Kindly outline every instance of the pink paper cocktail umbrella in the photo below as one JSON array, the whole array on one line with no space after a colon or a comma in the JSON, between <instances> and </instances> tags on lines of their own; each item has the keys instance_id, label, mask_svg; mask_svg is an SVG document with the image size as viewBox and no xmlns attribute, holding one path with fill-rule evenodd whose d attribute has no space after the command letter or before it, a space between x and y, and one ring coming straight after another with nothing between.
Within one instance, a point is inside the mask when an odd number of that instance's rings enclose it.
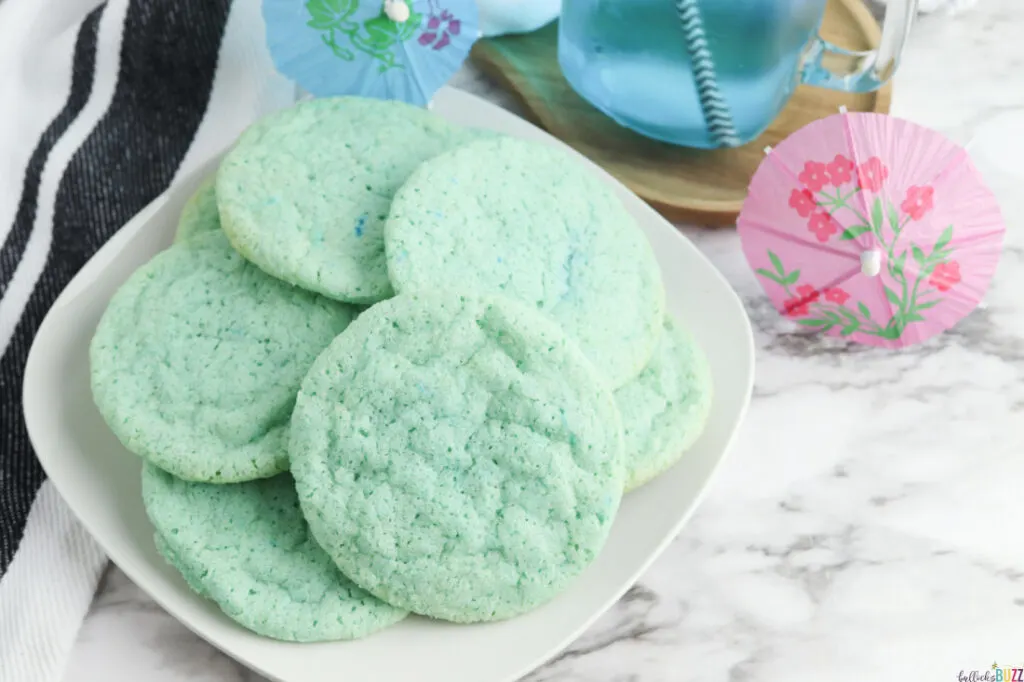
<instances>
[{"instance_id":1,"label":"pink paper cocktail umbrella","mask_svg":"<svg viewBox=\"0 0 1024 682\"><path fill-rule=\"evenodd\" d=\"M876 346L900 347L923 341L953 326L980 303L998 264L1005 228L996 199L981 178L965 150L939 133L901 119L880 114L843 112L807 125L769 151L756 172L737 224L745 255L778 311L801 325Z\"/></svg>"}]
</instances>

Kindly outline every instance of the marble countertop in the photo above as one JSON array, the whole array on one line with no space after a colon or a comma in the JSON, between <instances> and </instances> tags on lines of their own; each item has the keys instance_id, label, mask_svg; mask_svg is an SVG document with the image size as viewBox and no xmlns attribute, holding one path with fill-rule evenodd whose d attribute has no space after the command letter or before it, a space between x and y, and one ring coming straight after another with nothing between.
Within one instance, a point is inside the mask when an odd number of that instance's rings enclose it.
<instances>
[{"instance_id":1,"label":"marble countertop","mask_svg":"<svg viewBox=\"0 0 1024 682\"><path fill-rule=\"evenodd\" d=\"M1024 122L1016 137L996 147L1006 173L996 187L1009 228L1006 251L985 305L950 332L920 347L895 354L794 333L767 303L743 259L734 231L680 227L718 266L742 296L754 325L757 345L757 377L753 403L724 471L694 518L633 589L570 648L528 678L529 682L819 682L862 682L869 679L956 681L960 672L1024 666L1024 546L1011 531L1024 527L1020 485L1024 478L1024 264L1024 195L1010 179L1024 155ZM1003 123L1015 112L1024 121L1024 4L1016 0L981 0L975 8L952 19L931 14L918 22L896 83L893 113L943 131L963 144ZM68 682L226 682L263 680L189 633L113 567L107 573L72 654L65 677ZM458 76L457 84L512 106L495 88L470 71Z\"/></svg>"}]
</instances>

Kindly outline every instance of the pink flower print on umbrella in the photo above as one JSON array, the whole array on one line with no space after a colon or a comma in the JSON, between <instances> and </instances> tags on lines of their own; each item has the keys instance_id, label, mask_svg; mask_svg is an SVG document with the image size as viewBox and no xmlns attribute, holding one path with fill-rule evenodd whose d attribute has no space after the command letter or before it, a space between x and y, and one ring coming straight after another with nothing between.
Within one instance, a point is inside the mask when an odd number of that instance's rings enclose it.
<instances>
[{"instance_id":1,"label":"pink flower print on umbrella","mask_svg":"<svg viewBox=\"0 0 1024 682\"><path fill-rule=\"evenodd\" d=\"M842 306L849 300L850 296L848 293L841 288L837 287L832 287L825 290L824 295L826 302L833 303Z\"/></svg>"},{"instance_id":2,"label":"pink flower print on umbrella","mask_svg":"<svg viewBox=\"0 0 1024 682\"><path fill-rule=\"evenodd\" d=\"M858 177L858 184L862 189L874 192L878 192L882 187L888 175L889 171L879 157L872 157L858 167L857 171Z\"/></svg>"},{"instance_id":3,"label":"pink flower print on umbrella","mask_svg":"<svg viewBox=\"0 0 1024 682\"><path fill-rule=\"evenodd\" d=\"M919 186L913 185L907 189L906 197L901 205L901 210L908 215L914 220L921 220L924 216L933 206L933 199L934 189L930 186Z\"/></svg>"},{"instance_id":4,"label":"pink flower print on umbrella","mask_svg":"<svg viewBox=\"0 0 1024 682\"><path fill-rule=\"evenodd\" d=\"M787 300L784 304L786 314L793 317L807 316L810 312L810 304L819 299L820 293L811 285L804 284L797 286L795 290L796 296Z\"/></svg>"},{"instance_id":5,"label":"pink flower print on umbrella","mask_svg":"<svg viewBox=\"0 0 1024 682\"><path fill-rule=\"evenodd\" d=\"M796 287L796 293L803 299L809 302L812 302L818 299L820 295L816 288L808 284L804 284Z\"/></svg>"},{"instance_id":6,"label":"pink flower print on umbrella","mask_svg":"<svg viewBox=\"0 0 1024 682\"><path fill-rule=\"evenodd\" d=\"M418 40L419 44L425 46L431 46L435 50L440 50L449 45L451 41L451 37L460 35L462 23L447 10L443 10L440 15L432 15L428 21L425 32L420 35Z\"/></svg>"},{"instance_id":7,"label":"pink flower print on umbrella","mask_svg":"<svg viewBox=\"0 0 1024 682\"><path fill-rule=\"evenodd\" d=\"M1006 228L996 202L964 150L939 134L906 121L878 114L842 113L812 123L771 148L755 174L737 224L744 253L777 310L802 328L877 346L897 348L921 342L954 325L978 305L994 273Z\"/></svg>"},{"instance_id":8,"label":"pink flower print on umbrella","mask_svg":"<svg viewBox=\"0 0 1024 682\"><path fill-rule=\"evenodd\" d=\"M800 216L804 218L808 217L813 213L817 206L814 194L808 189L799 190L794 188L790 195L789 202L789 206L795 209Z\"/></svg>"},{"instance_id":9,"label":"pink flower print on umbrella","mask_svg":"<svg viewBox=\"0 0 1024 682\"><path fill-rule=\"evenodd\" d=\"M797 317L809 315L810 311L810 302L797 296L796 298L788 299L784 302L785 314L792 317Z\"/></svg>"},{"instance_id":10,"label":"pink flower print on umbrella","mask_svg":"<svg viewBox=\"0 0 1024 682\"><path fill-rule=\"evenodd\" d=\"M947 292L953 287L961 281L960 267L958 261L950 261L945 263L940 263L936 265L928 282L941 292Z\"/></svg>"},{"instance_id":11,"label":"pink flower print on umbrella","mask_svg":"<svg viewBox=\"0 0 1024 682\"><path fill-rule=\"evenodd\" d=\"M798 179L810 192L818 192L828 183L827 168L826 164L813 161L807 161L804 166L804 170L799 174Z\"/></svg>"},{"instance_id":12,"label":"pink flower print on umbrella","mask_svg":"<svg viewBox=\"0 0 1024 682\"><path fill-rule=\"evenodd\" d=\"M839 187L845 183L852 182L855 165L851 160L838 153L831 162L826 165L826 172L833 187Z\"/></svg>"},{"instance_id":13,"label":"pink flower print on umbrella","mask_svg":"<svg viewBox=\"0 0 1024 682\"><path fill-rule=\"evenodd\" d=\"M841 229L839 225L827 211L819 210L810 216L808 223L808 230L814 233L819 242L827 242L831 236L837 233Z\"/></svg>"}]
</instances>

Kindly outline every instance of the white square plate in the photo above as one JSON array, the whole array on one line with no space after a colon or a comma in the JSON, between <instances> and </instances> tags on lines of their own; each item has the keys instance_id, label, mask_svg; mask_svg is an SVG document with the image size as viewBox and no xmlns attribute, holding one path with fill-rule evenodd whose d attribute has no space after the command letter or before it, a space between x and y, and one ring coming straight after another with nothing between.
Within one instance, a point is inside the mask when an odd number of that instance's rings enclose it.
<instances>
[{"instance_id":1,"label":"white square plate","mask_svg":"<svg viewBox=\"0 0 1024 682\"><path fill-rule=\"evenodd\" d=\"M43 467L72 510L125 573L186 626L233 657L269 677L288 682L350 681L511 682L562 650L625 592L685 524L721 461L746 410L752 389L754 353L751 329L743 307L728 283L689 241L626 188L581 157L612 184L653 245L663 272L670 310L686 322L709 354L716 390L710 421L702 438L674 469L625 498L606 546L597 561L563 594L541 609L503 623L456 625L414 617L367 639L344 643L306 644L283 643L256 636L233 623L212 604L196 596L156 552L140 495L140 459L125 450L105 425L92 402L89 386L88 344L110 296L133 271L170 243L182 205L219 161L216 157L191 177L172 188L131 220L87 263L57 300L38 332L27 363L23 398L29 434ZM506 111L466 93L446 88L437 97L432 110L456 123L493 129L512 136L563 146L561 142Z\"/></svg>"}]
</instances>

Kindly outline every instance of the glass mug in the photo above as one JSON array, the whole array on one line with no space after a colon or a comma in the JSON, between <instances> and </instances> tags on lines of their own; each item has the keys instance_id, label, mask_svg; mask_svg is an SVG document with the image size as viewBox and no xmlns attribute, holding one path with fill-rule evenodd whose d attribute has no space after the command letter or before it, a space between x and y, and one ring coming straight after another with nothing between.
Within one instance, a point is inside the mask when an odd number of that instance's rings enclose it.
<instances>
[{"instance_id":1,"label":"glass mug","mask_svg":"<svg viewBox=\"0 0 1024 682\"><path fill-rule=\"evenodd\" d=\"M826 42L817 35L825 12L826 0L563 0L557 53L563 73L575 92L620 124L646 136L681 146L709 148L738 146L757 138L780 112L799 82L850 92L867 92L881 87L894 72L916 9L917 0L889 0L879 49L853 53Z\"/></svg>"}]
</instances>

